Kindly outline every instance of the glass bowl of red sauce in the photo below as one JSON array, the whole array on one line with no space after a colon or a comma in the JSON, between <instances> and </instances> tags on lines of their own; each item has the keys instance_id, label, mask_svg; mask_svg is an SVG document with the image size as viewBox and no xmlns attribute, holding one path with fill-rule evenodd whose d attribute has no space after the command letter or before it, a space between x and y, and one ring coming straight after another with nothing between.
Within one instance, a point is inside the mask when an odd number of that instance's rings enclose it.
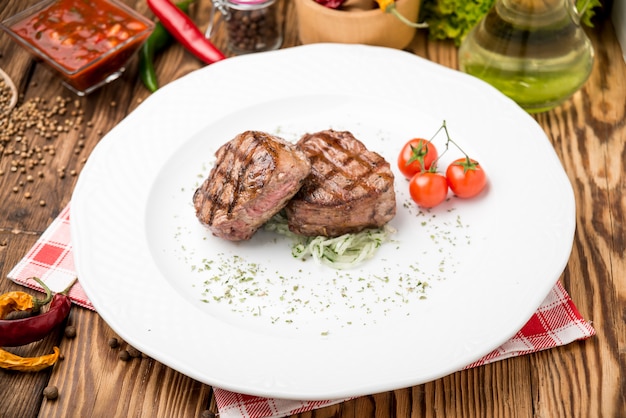
<instances>
[{"instance_id":1,"label":"glass bowl of red sauce","mask_svg":"<svg viewBox=\"0 0 626 418\"><path fill-rule=\"evenodd\" d=\"M45 0L1 22L0 27L22 46L62 77L64 85L78 95L83 96L116 79L122 75L129 60L146 40L154 28L154 23L131 8L115 0Z\"/></svg>"}]
</instances>

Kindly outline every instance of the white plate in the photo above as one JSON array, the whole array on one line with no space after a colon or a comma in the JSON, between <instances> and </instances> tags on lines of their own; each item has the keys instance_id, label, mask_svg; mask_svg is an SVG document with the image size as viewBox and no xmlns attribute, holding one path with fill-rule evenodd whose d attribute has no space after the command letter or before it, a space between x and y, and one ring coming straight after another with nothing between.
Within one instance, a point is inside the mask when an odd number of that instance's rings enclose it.
<instances>
[{"instance_id":1,"label":"white plate","mask_svg":"<svg viewBox=\"0 0 626 418\"><path fill-rule=\"evenodd\" d=\"M254 395L296 399L331 399L379 392L423 383L463 368L502 344L524 325L558 279L569 259L575 226L575 212L572 188L547 138L535 121L515 104L481 81L401 51L375 47L319 44L233 58L208 66L162 88L119 124L97 146L81 174L72 199L72 236L79 279L100 315L124 339L153 358L197 380L226 389ZM215 238L196 221L191 201L194 190L208 173L217 147L246 129L264 130L294 141L303 133L330 128L348 130L394 165L400 146L413 136L430 137L445 119L454 139L484 165L490 184L481 197L467 201L453 198L431 211L421 211L409 201L406 181L396 172L398 214L391 224L398 231L369 262L347 272L291 258L289 239L262 230L249 242L231 243ZM443 162L461 155L452 147Z\"/></svg>"}]
</instances>

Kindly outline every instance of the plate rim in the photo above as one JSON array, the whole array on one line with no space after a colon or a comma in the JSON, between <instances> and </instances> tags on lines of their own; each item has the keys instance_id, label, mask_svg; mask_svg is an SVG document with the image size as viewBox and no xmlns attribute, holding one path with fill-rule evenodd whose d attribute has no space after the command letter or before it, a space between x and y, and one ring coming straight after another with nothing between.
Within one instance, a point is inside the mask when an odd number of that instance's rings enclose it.
<instances>
[{"instance_id":1,"label":"plate rim","mask_svg":"<svg viewBox=\"0 0 626 418\"><path fill-rule=\"evenodd\" d=\"M209 379L195 372L193 368L170 361L163 361L157 351L134 336L127 334L119 323L119 318L107 311L101 302L95 286L88 278L80 280L88 296L93 299L95 308L107 323L114 324L112 328L128 341L163 363L197 380L223 388L253 395L275 397L290 399L328 399L355 396L419 384L451 373L459 369L459 363L451 362L451 367L440 372L419 379L397 382L393 385L380 386L375 384L364 385L356 389L346 388L342 390L311 392L304 393L296 389L277 386L253 387L250 383L241 385L231 381L217 378ZM466 82L491 95L502 104L509 107L508 111L512 112L532 123L536 123L529 115L507 98L478 80L405 52L376 47L329 44L316 44L285 49L233 59L229 65L249 65L251 61L257 63L273 60L279 58L283 60L324 55L329 56L349 54L383 56L402 60L406 59L405 53L419 66L454 77L460 77ZM81 272L90 271L86 266L88 257L81 250L81 232L76 225L87 215L81 212L81 198L83 202L87 193L86 180L100 155L112 151L120 141L118 132L133 122L134 115L130 115L101 140L92 154L95 158L90 158L79 177L72 199L72 208L77 207L71 218L79 220L71 223L72 238L76 245L76 265L79 277L83 277ZM215 72L220 73L220 67L213 65L193 72L163 88L163 93L158 92L149 98L132 113L150 111L161 100L175 94L177 88L182 87L187 89L199 79L204 80ZM575 208L573 204L573 192L571 188L564 193L570 197L568 204L571 208L572 219L570 248L565 251L570 254L575 224ZM541 295L537 295L535 309L548 293L558 278L554 277L554 282L545 285ZM522 322L518 329L511 329L507 335L502 335L499 341L504 342L521 328ZM497 348L499 344L482 350L475 360ZM563 262L561 273L567 263L569 256ZM190 128L185 135L194 135ZM541 132L547 141L545 133Z\"/></svg>"}]
</instances>

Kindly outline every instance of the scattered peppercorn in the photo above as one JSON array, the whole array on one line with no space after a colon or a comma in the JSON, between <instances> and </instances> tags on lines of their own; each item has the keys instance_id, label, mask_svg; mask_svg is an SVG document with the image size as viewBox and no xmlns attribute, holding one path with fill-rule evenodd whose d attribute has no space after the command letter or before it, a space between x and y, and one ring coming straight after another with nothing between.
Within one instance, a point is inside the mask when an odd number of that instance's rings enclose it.
<instances>
[{"instance_id":1,"label":"scattered peppercorn","mask_svg":"<svg viewBox=\"0 0 626 418\"><path fill-rule=\"evenodd\" d=\"M113 337L108 340L108 344L110 348L116 348L119 346L119 342L117 338Z\"/></svg>"},{"instance_id":2,"label":"scattered peppercorn","mask_svg":"<svg viewBox=\"0 0 626 418\"><path fill-rule=\"evenodd\" d=\"M216 414L208 410L204 410L201 415L201 418L216 418L217 416Z\"/></svg>"},{"instance_id":3,"label":"scattered peppercorn","mask_svg":"<svg viewBox=\"0 0 626 418\"><path fill-rule=\"evenodd\" d=\"M126 361L130 360L131 357L128 351L126 350L121 350L118 355L119 359L123 361Z\"/></svg>"},{"instance_id":4,"label":"scattered peppercorn","mask_svg":"<svg viewBox=\"0 0 626 418\"><path fill-rule=\"evenodd\" d=\"M129 354L132 358L136 358L141 357L141 352L135 348L131 346L129 346L127 350Z\"/></svg>"},{"instance_id":5,"label":"scattered peppercorn","mask_svg":"<svg viewBox=\"0 0 626 418\"><path fill-rule=\"evenodd\" d=\"M55 400L58 398L59 394L58 388L55 386L47 386L43 391L43 395L46 399L51 400Z\"/></svg>"},{"instance_id":6,"label":"scattered peppercorn","mask_svg":"<svg viewBox=\"0 0 626 418\"><path fill-rule=\"evenodd\" d=\"M75 338L76 336L76 330L75 326L69 325L65 328L64 334L66 338L71 339Z\"/></svg>"}]
</instances>

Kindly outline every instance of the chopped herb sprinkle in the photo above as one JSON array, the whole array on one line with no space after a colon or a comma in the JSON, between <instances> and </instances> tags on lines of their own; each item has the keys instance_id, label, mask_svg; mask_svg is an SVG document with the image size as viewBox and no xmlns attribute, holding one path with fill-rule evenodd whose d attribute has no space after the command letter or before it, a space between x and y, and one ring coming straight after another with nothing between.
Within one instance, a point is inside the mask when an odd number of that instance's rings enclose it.
<instances>
[{"instance_id":1,"label":"chopped herb sprinkle","mask_svg":"<svg viewBox=\"0 0 626 418\"><path fill-rule=\"evenodd\" d=\"M415 306L428 299L434 287L454 276L459 265L458 248L471 245L471 230L452 206L447 212L422 210L407 200L401 207L402 214L410 219L411 234L422 242L411 257L397 258L389 253L408 245L394 240L395 229L389 227L331 239L305 238L289 232L285 217L275 216L261 232L261 243L232 248L209 245L210 257L201 246L188 244L187 236L199 233L192 225L181 226L172 233L178 244L175 255L189 270L190 285L199 300L206 304L210 312L215 312L238 321L241 317L254 326L285 326L296 331L312 332L318 336L341 336L341 332L379 324L416 314ZM201 174L179 189L182 196L189 197L189 191L197 188L211 166L211 162L202 164ZM301 266L290 264L288 269L277 264L276 254L279 250L292 255L295 259L305 261ZM202 243L216 240L208 231L201 238ZM350 268L368 261L373 268ZM262 246L263 251L256 252L257 245Z\"/></svg>"}]
</instances>

